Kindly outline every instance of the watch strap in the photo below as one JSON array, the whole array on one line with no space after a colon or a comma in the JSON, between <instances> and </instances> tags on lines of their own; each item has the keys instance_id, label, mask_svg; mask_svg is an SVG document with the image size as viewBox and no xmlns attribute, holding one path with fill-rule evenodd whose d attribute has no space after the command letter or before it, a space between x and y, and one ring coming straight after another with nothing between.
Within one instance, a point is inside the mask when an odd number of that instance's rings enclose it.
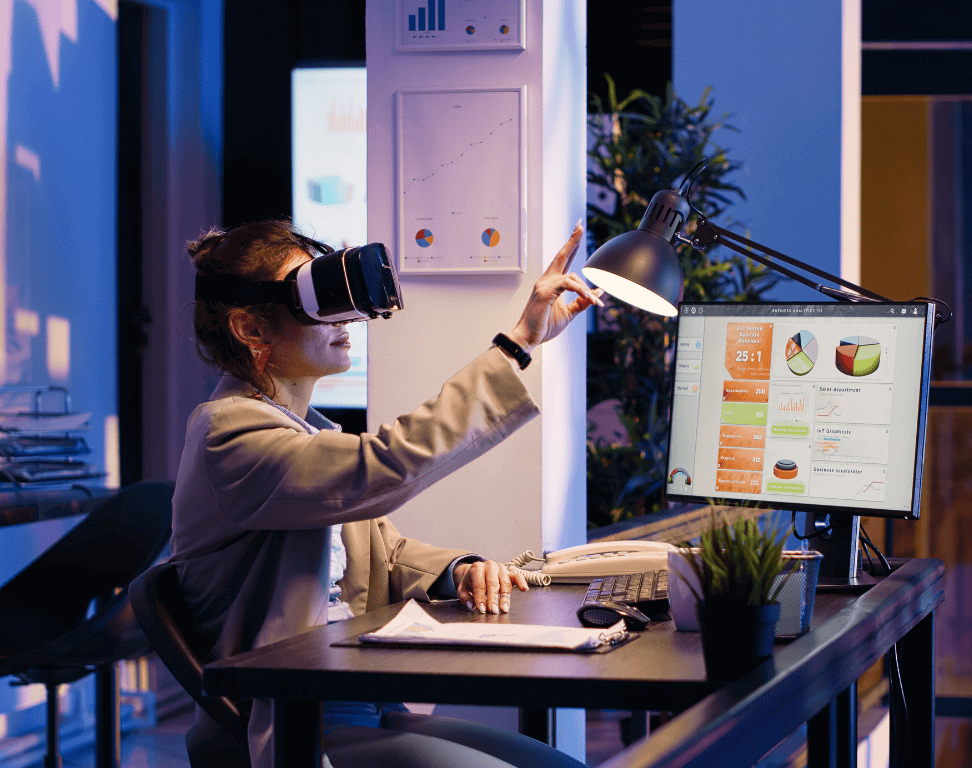
<instances>
[{"instance_id":1,"label":"watch strap","mask_svg":"<svg viewBox=\"0 0 972 768\"><path fill-rule=\"evenodd\" d=\"M513 357L518 364L521 370L525 369L530 363L532 359L531 355L502 332L493 337L492 343Z\"/></svg>"}]
</instances>

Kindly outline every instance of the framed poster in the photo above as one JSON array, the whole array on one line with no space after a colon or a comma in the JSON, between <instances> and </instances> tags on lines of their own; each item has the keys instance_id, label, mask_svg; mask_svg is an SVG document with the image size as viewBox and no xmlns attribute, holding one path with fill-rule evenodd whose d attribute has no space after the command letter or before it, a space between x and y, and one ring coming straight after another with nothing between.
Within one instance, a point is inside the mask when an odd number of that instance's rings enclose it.
<instances>
[{"instance_id":1,"label":"framed poster","mask_svg":"<svg viewBox=\"0 0 972 768\"><path fill-rule=\"evenodd\" d=\"M396 19L395 50L399 52L424 51L502 50L525 50L525 0L396 0L395 7Z\"/></svg>"},{"instance_id":2,"label":"framed poster","mask_svg":"<svg viewBox=\"0 0 972 768\"><path fill-rule=\"evenodd\" d=\"M397 92L398 266L400 274L427 274L525 272L526 216L526 122L525 118L526 88L505 89Z\"/></svg>"}]
</instances>

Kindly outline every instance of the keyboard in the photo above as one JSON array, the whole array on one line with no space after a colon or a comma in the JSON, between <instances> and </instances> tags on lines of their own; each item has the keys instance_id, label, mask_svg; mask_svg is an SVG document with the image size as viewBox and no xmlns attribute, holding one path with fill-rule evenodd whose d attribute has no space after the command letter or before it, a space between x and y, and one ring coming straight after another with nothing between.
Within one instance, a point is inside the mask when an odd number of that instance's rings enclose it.
<instances>
[{"instance_id":1,"label":"keyboard","mask_svg":"<svg viewBox=\"0 0 972 768\"><path fill-rule=\"evenodd\" d=\"M642 573L614 575L595 578L591 582L584 600L584 604L612 601L634 606L640 610L656 611L667 609L668 591L668 570L654 570Z\"/></svg>"}]
</instances>

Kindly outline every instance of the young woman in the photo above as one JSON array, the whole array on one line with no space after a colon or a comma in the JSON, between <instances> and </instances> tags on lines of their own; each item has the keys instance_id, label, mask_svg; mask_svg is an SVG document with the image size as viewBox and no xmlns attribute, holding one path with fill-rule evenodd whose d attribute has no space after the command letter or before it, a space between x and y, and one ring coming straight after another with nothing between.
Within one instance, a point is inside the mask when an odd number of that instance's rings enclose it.
<instances>
[{"instance_id":1,"label":"young woman","mask_svg":"<svg viewBox=\"0 0 972 768\"><path fill-rule=\"evenodd\" d=\"M312 627L409 598L457 597L470 611L507 612L514 585L525 591L526 581L497 564L462 550L443 549L402 536L386 515L440 478L473 460L535 416L537 411L511 355L493 346L447 381L438 396L374 434L347 435L308 406L317 379L349 369L350 339L343 325L300 321L281 304L242 305L199 299L194 318L199 353L224 375L211 398L191 414L173 502L172 556L194 624L194 644L204 660L214 660L304 632ZM325 751L334 767L376 765L393 755L397 765L580 765L574 760L518 735L439 718L411 715L400 704L327 702ZM244 225L228 232L213 231L188 246L198 275L252 281L280 280L314 255L307 239L293 232L288 222L270 221ZM575 316L601 299L579 277L565 271L581 240L580 224L537 283L517 325L506 335L526 352L559 334ZM273 738L268 701L254 701L250 713L249 744L253 766L270 766ZM197 709L199 727L214 725ZM568 304L561 295L568 290L578 296Z\"/></svg>"}]
</instances>

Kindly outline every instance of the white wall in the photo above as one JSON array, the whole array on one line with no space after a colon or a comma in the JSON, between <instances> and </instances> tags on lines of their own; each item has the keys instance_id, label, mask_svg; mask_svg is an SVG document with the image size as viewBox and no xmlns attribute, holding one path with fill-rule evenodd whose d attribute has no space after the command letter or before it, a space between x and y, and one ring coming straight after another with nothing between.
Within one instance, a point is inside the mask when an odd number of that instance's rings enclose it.
<instances>
[{"instance_id":1,"label":"white wall","mask_svg":"<svg viewBox=\"0 0 972 768\"><path fill-rule=\"evenodd\" d=\"M433 396L448 377L490 345L493 334L512 329L535 281L585 211L584 140L585 60L583 3L568 16L561 7L542 9L540 2L528 2L527 49L521 52L396 54L393 49L393 19L387 3L371 3L368 8L368 138L369 240L395 244L395 92L408 88L450 89L462 87L527 87L527 271L525 275L404 276L401 282L406 309L391 320L369 324L369 426L372 430ZM526 549L554 548L582 541L585 533L583 396L585 391L583 326L579 323L562 338L538 350L523 377L545 413L476 463L450 476L395 514L396 522L408 532L443 545L470 546L500 560ZM546 493L552 497L546 507L543 479L549 474L559 482ZM554 60L558 50L567 64Z\"/></svg>"},{"instance_id":2,"label":"white wall","mask_svg":"<svg viewBox=\"0 0 972 768\"><path fill-rule=\"evenodd\" d=\"M395 93L402 89L527 88L527 261L524 275L408 276L401 278L405 310L389 321L372 322L369 328L369 430L410 410L437 393L443 381L488 347L495 333L512 329L535 281L585 210L586 12L583 2L547 3L527 0L526 51L395 54L393 3L371 2L367 8L369 240L396 244ZM543 414L487 455L449 477L394 514L396 524L409 535L440 545L466 547L502 562L528 548L540 552L586 541L585 402L586 331L580 321L558 340L539 349L524 377ZM565 713L558 717L558 746L583 760L583 714L573 720ZM573 267L579 271L584 255L580 253Z\"/></svg>"}]
</instances>

